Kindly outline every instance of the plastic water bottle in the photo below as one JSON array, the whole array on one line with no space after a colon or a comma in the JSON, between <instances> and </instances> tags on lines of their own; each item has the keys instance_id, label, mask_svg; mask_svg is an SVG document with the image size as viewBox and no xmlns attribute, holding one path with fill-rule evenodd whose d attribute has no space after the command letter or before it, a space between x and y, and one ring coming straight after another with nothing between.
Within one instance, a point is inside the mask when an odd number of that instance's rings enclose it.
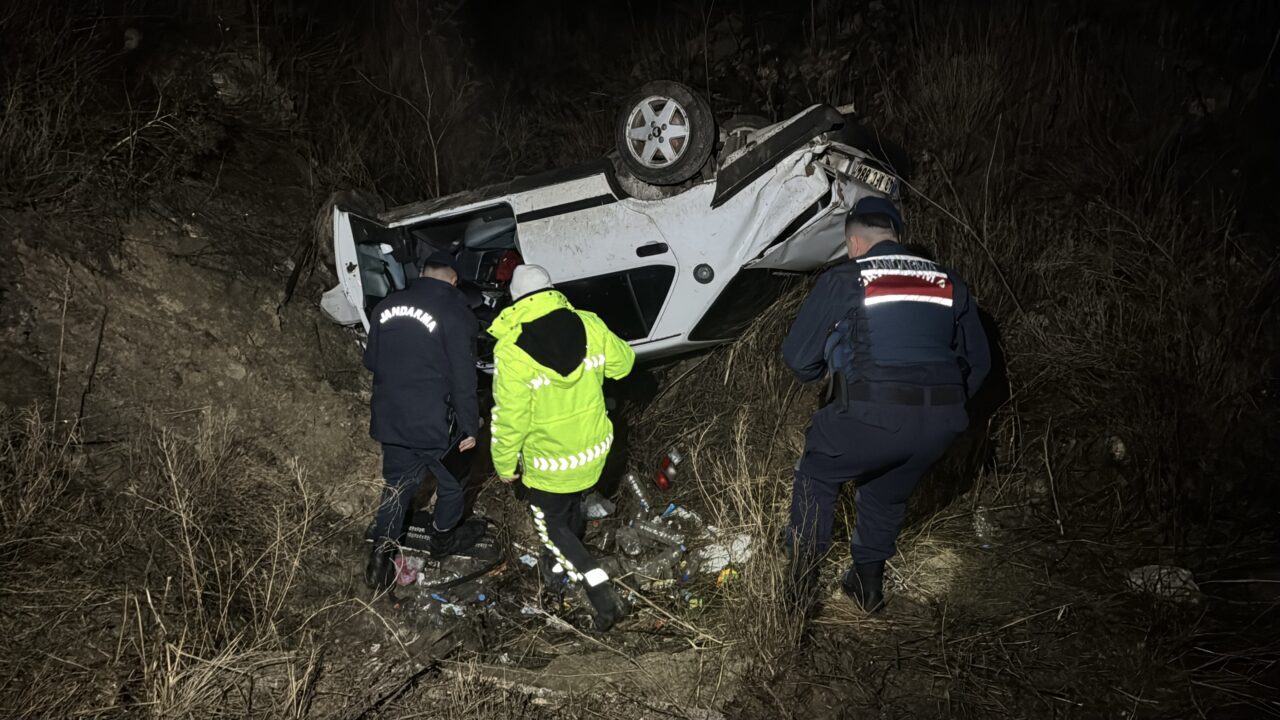
<instances>
[{"instance_id":1,"label":"plastic water bottle","mask_svg":"<svg viewBox=\"0 0 1280 720\"><path fill-rule=\"evenodd\" d=\"M656 580L664 580L672 577L674 567L681 559L684 551L680 548L674 548L636 567L633 573L642 578Z\"/></svg>"},{"instance_id":2,"label":"plastic water bottle","mask_svg":"<svg viewBox=\"0 0 1280 720\"><path fill-rule=\"evenodd\" d=\"M631 527L641 536L665 544L684 548L686 536L674 529L660 524L645 520L637 520L632 522Z\"/></svg>"},{"instance_id":3,"label":"plastic water bottle","mask_svg":"<svg viewBox=\"0 0 1280 720\"><path fill-rule=\"evenodd\" d=\"M674 518L678 520L694 523L700 527L702 524L702 518L695 512L684 507L671 502L662 514L662 518Z\"/></svg>"},{"instance_id":4,"label":"plastic water bottle","mask_svg":"<svg viewBox=\"0 0 1280 720\"><path fill-rule=\"evenodd\" d=\"M623 479L626 486L635 497L641 509L642 513L647 513L651 508L651 504L637 476L634 472L627 472Z\"/></svg>"}]
</instances>

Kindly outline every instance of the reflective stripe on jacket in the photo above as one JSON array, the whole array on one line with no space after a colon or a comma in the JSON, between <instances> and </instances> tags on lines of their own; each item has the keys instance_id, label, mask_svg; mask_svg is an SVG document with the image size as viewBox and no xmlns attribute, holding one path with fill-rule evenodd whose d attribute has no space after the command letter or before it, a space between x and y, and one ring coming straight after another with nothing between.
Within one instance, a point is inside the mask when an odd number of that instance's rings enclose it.
<instances>
[{"instance_id":1,"label":"reflective stripe on jacket","mask_svg":"<svg viewBox=\"0 0 1280 720\"><path fill-rule=\"evenodd\" d=\"M635 352L593 313L575 310L561 293L548 289L525 297L503 311L488 329L497 340L495 350L494 403L491 419L491 453L496 473L507 478L515 474L518 462L523 458L523 481L527 486L554 493L569 493L588 488L596 483L614 439L612 424L607 416L601 385L606 378L618 379L628 375L635 361ZM527 350L531 344L520 342L522 334L556 311L570 311L582 324L583 347L557 348L562 366L567 351L573 368L562 373L538 361Z\"/></svg>"}]
</instances>

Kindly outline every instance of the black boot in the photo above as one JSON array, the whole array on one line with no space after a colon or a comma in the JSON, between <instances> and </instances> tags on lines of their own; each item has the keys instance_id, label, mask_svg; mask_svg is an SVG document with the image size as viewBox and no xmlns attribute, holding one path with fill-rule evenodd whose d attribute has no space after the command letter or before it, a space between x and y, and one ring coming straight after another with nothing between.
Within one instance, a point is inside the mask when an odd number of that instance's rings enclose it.
<instances>
[{"instance_id":1,"label":"black boot","mask_svg":"<svg viewBox=\"0 0 1280 720\"><path fill-rule=\"evenodd\" d=\"M885 564L882 560L878 562L855 563L846 571L841 583L843 591L856 602L869 614L880 612L884 608L883 581Z\"/></svg>"},{"instance_id":2,"label":"black boot","mask_svg":"<svg viewBox=\"0 0 1280 720\"><path fill-rule=\"evenodd\" d=\"M594 628L600 632L606 632L625 616L625 609L611 582L607 581L595 586L586 588L586 593L595 612L594 617Z\"/></svg>"},{"instance_id":3,"label":"black boot","mask_svg":"<svg viewBox=\"0 0 1280 720\"><path fill-rule=\"evenodd\" d=\"M461 554L472 548L485 534L488 524L481 518L473 517L464 521L451 530L443 531L437 530L432 524L429 545L429 553L433 559L440 559L450 556Z\"/></svg>"},{"instance_id":4,"label":"black boot","mask_svg":"<svg viewBox=\"0 0 1280 720\"><path fill-rule=\"evenodd\" d=\"M563 567L545 547L539 556L537 565L544 590L550 593L558 595L564 593L566 577Z\"/></svg>"},{"instance_id":5,"label":"black boot","mask_svg":"<svg viewBox=\"0 0 1280 720\"><path fill-rule=\"evenodd\" d=\"M394 543L385 542L375 543L370 553L365 572L365 581L367 586L379 594L387 592L395 585L397 572L395 565L395 559L398 552Z\"/></svg>"}]
</instances>

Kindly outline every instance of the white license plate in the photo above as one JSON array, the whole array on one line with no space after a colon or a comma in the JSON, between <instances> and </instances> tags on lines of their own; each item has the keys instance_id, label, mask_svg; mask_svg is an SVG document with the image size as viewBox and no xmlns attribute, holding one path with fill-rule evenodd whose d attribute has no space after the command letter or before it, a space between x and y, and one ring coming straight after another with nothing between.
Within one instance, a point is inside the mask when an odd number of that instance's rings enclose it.
<instances>
[{"instance_id":1,"label":"white license plate","mask_svg":"<svg viewBox=\"0 0 1280 720\"><path fill-rule=\"evenodd\" d=\"M853 179L891 197L895 195L897 179L890 174L865 165L860 165L853 170L852 175Z\"/></svg>"}]
</instances>

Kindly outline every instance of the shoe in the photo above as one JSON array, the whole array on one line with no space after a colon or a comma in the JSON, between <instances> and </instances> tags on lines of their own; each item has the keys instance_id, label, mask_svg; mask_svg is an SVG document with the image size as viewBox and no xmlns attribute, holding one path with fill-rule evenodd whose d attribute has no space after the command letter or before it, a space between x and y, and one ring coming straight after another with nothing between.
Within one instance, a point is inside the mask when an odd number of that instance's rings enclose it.
<instances>
[{"instance_id":1,"label":"shoe","mask_svg":"<svg viewBox=\"0 0 1280 720\"><path fill-rule=\"evenodd\" d=\"M365 582L368 587L379 594L385 593L395 586L397 573L395 558L398 553L394 543L384 543L371 549L365 572Z\"/></svg>"},{"instance_id":2,"label":"shoe","mask_svg":"<svg viewBox=\"0 0 1280 720\"><path fill-rule=\"evenodd\" d=\"M596 586L586 588L586 593L594 611L594 629L599 632L606 632L625 616L625 609L611 582L606 581Z\"/></svg>"},{"instance_id":3,"label":"shoe","mask_svg":"<svg viewBox=\"0 0 1280 720\"><path fill-rule=\"evenodd\" d=\"M431 557L438 560L450 556L462 554L473 547L486 534L487 524L482 518L473 517L464 521L454 528L447 531L440 531L431 526L431 535L428 549Z\"/></svg>"},{"instance_id":4,"label":"shoe","mask_svg":"<svg viewBox=\"0 0 1280 720\"><path fill-rule=\"evenodd\" d=\"M857 563L850 566L844 575L841 582L842 590L869 614L879 613L884 608L883 581L885 562L879 562Z\"/></svg>"}]
</instances>

